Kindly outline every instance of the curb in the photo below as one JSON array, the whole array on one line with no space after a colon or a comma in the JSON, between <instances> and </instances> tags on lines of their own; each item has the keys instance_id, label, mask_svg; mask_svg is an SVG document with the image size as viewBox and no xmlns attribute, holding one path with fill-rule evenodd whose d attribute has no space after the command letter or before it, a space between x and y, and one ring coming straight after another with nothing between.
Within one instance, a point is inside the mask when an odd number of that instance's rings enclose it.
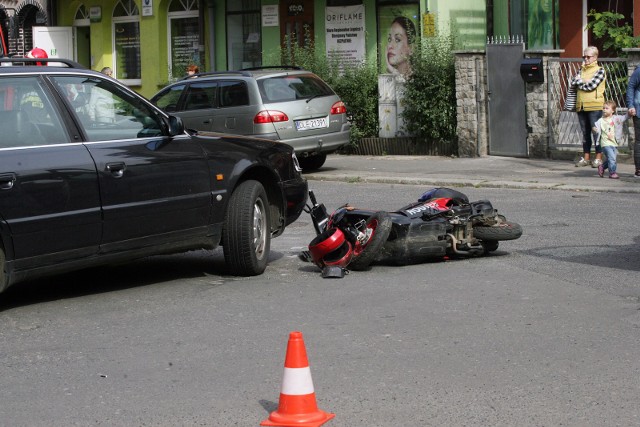
<instances>
[{"instance_id":1,"label":"curb","mask_svg":"<svg viewBox=\"0 0 640 427\"><path fill-rule=\"evenodd\" d=\"M418 185L485 188L526 189L557 190L587 192L603 192L640 194L640 185L632 187L623 187L584 185L569 184L558 182L534 182L498 181L483 179L461 179L449 178L437 179L391 176L384 176L370 177L359 175L346 173L325 175L317 173L303 174L308 181L323 181L357 183L378 183L387 184ZM627 182L626 178L623 182Z\"/></svg>"}]
</instances>

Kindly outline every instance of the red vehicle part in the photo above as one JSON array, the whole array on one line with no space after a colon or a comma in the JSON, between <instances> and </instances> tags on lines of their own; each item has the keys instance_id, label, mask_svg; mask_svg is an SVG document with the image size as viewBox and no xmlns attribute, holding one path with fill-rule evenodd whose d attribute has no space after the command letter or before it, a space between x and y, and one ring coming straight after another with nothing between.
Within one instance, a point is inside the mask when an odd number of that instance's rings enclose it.
<instances>
[{"instance_id":1,"label":"red vehicle part","mask_svg":"<svg viewBox=\"0 0 640 427\"><path fill-rule=\"evenodd\" d=\"M7 48L6 46L4 34L1 25L0 28L0 46L1 50L0 53L0 57L3 57L7 55Z\"/></svg>"}]
</instances>

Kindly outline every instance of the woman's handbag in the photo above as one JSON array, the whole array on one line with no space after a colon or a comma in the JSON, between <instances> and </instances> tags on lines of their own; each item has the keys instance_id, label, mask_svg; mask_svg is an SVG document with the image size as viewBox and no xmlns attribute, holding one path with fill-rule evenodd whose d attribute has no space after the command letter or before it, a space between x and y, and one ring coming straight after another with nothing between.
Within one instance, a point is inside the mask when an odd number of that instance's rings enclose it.
<instances>
[{"instance_id":1,"label":"woman's handbag","mask_svg":"<svg viewBox=\"0 0 640 427\"><path fill-rule=\"evenodd\" d=\"M565 100L564 105L564 110L567 111L576 112L577 94L576 87L573 85L569 85L567 91Z\"/></svg>"}]
</instances>

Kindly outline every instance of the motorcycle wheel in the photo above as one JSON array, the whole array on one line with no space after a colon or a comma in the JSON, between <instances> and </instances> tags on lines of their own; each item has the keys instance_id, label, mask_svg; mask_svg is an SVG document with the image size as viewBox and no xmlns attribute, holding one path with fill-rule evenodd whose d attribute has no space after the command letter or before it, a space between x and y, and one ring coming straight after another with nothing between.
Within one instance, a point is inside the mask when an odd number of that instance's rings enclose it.
<instances>
[{"instance_id":1,"label":"motorcycle wheel","mask_svg":"<svg viewBox=\"0 0 640 427\"><path fill-rule=\"evenodd\" d=\"M495 226L479 226L473 228L473 235L478 239L484 241L495 241L514 240L521 237L523 231L521 226L516 223L507 221Z\"/></svg>"},{"instance_id":2,"label":"motorcycle wheel","mask_svg":"<svg viewBox=\"0 0 640 427\"><path fill-rule=\"evenodd\" d=\"M349 263L348 268L355 271L362 271L367 269L388 238L392 227L392 221L390 215L384 211L380 211L373 214L366 222L366 228L372 230L372 234L367 242L361 246L355 251L353 260Z\"/></svg>"},{"instance_id":3,"label":"motorcycle wheel","mask_svg":"<svg viewBox=\"0 0 640 427\"><path fill-rule=\"evenodd\" d=\"M499 246L499 242L495 240L485 240L487 241L482 241L480 242L486 254L493 252L497 250Z\"/></svg>"}]
</instances>

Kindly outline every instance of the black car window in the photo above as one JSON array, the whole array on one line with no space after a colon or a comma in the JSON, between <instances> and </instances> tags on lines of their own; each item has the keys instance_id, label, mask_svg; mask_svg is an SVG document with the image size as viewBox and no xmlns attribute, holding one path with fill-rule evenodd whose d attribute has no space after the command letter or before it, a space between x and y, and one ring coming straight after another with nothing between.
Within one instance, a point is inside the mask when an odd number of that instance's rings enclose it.
<instances>
[{"instance_id":1,"label":"black car window","mask_svg":"<svg viewBox=\"0 0 640 427\"><path fill-rule=\"evenodd\" d=\"M86 104L73 107L86 134L89 141L101 141L150 137L163 135L162 120L154 110L140 100L109 80L96 77L67 76L51 78L57 85L62 95L68 96L70 86L84 94Z\"/></svg>"},{"instance_id":2,"label":"black car window","mask_svg":"<svg viewBox=\"0 0 640 427\"><path fill-rule=\"evenodd\" d=\"M203 82L201 83L194 83L189 86L186 93L185 110L193 110L213 108L216 104L217 82Z\"/></svg>"},{"instance_id":3,"label":"black car window","mask_svg":"<svg viewBox=\"0 0 640 427\"><path fill-rule=\"evenodd\" d=\"M168 88L152 98L152 102L157 106L163 110L167 112L173 112L177 111L178 103L181 96L185 88L186 84L177 84L179 85L172 86Z\"/></svg>"},{"instance_id":4,"label":"black car window","mask_svg":"<svg viewBox=\"0 0 640 427\"><path fill-rule=\"evenodd\" d=\"M316 76L312 75L296 75L294 76L281 76L262 79L258 81L258 86L264 102L273 102L292 101L298 99L307 99L317 97L335 95L329 86Z\"/></svg>"},{"instance_id":5,"label":"black car window","mask_svg":"<svg viewBox=\"0 0 640 427\"><path fill-rule=\"evenodd\" d=\"M225 81L220 83L220 107L231 107L247 105L249 104L248 90L246 84L242 81Z\"/></svg>"},{"instance_id":6,"label":"black car window","mask_svg":"<svg viewBox=\"0 0 640 427\"><path fill-rule=\"evenodd\" d=\"M38 77L33 76L25 77L0 77L0 131L3 135L0 139L0 148L69 143L69 138L60 116L52 104Z\"/></svg>"}]
</instances>

